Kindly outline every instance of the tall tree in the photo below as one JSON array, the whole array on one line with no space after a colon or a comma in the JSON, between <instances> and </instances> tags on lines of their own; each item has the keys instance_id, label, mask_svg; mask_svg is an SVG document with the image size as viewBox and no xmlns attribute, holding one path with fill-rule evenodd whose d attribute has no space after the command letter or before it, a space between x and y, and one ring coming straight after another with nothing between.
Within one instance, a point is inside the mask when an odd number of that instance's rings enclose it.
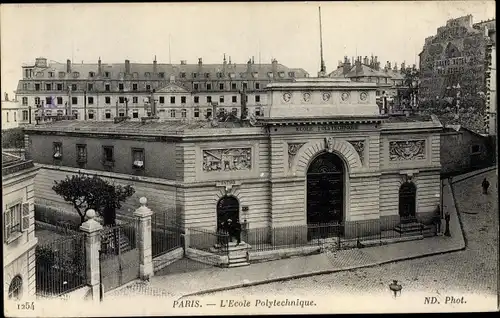
<instances>
[{"instance_id":1,"label":"tall tree","mask_svg":"<svg viewBox=\"0 0 500 318\"><path fill-rule=\"evenodd\" d=\"M76 175L68 176L62 181L56 181L52 189L67 202L71 203L79 215L82 224L85 220L86 212L89 209L94 209L97 213L103 217L105 225L111 225L115 224L116 214L116 209L121 208L121 203L134 194L135 191L131 185L124 186L112 184L96 175L91 176L81 173Z\"/></svg>"}]
</instances>

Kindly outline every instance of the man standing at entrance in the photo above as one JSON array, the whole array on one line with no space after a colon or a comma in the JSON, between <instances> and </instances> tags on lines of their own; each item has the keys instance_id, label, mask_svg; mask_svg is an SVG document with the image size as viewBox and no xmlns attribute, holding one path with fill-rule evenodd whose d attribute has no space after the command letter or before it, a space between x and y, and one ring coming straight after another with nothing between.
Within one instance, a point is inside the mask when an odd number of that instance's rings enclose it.
<instances>
[{"instance_id":1,"label":"man standing at entrance","mask_svg":"<svg viewBox=\"0 0 500 318\"><path fill-rule=\"evenodd\" d=\"M489 182L485 177L482 182L483 194L488 194Z\"/></svg>"},{"instance_id":2,"label":"man standing at entrance","mask_svg":"<svg viewBox=\"0 0 500 318\"><path fill-rule=\"evenodd\" d=\"M240 223L239 220L240 219L236 219L234 226L234 234L237 241L237 247L241 242L241 232L242 228Z\"/></svg>"},{"instance_id":3,"label":"man standing at entrance","mask_svg":"<svg viewBox=\"0 0 500 318\"><path fill-rule=\"evenodd\" d=\"M436 235L440 235L441 233L441 216L440 205L438 204L435 212L434 219L435 220L433 220L436 227Z\"/></svg>"}]
</instances>

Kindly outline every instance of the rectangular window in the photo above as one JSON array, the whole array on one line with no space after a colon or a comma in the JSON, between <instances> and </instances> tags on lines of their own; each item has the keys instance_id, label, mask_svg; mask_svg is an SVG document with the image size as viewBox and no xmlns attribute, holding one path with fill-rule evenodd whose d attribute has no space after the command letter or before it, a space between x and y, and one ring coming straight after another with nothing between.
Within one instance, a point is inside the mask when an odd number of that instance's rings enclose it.
<instances>
[{"instance_id":1,"label":"rectangular window","mask_svg":"<svg viewBox=\"0 0 500 318\"><path fill-rule=\"evenodd\" d=\"M72 84L71 86L71 90L74 91L78 90L77 89L77 85L76 84Z\"/></svg>"},{"instance_id":2,"label":"rectangular window","mask_svg":"<svg viewBox=\"0 0 500 318\"><path fill-rule=\"evenodd\" d=\"M170 102L171 104L175 104L175 96L171 96L170 98Z\"/></svg>"},{"instance_id":3,"label":"rectangular window","mask_svg":"<svg viewBox=\"0 0 500 318\"><path fill-rule=\"evenodd\" d=\"M171 109L170 111L170 115L173 119L174 117L175 119L176 115L175 109Z\"/></svg>"},{"instance_id":4,"label":"rectangular window","mask_svg":"<svg viewBox=\"0 0 500 318\"><path fill-rule=\"evenodd\" d=\"M40 84L36 83L35 83L35 90L38 91L40 90Z\"/></svg>"},{"instance_id":5,"label":"rectangular window","mask_svg":"<svg viewBox=\"0 0 500 318\"><path fill-rule=\"evenodd\" d=\"M224 103L224 96L220 96L219 98L219 102L222 103Z\"/></svg>"},{"instance_id":6,"label":"rectangular window","mask_svg":"<svg viewBox=\"0 0 500 318\"><path fill-rule=\"evenodd\" d=\"M104 75L105 77L109 78L110 76L110 72L105 72Z\"/></svg>"},{"instance_id":7,"label":"rectangular window","mask_svg":"<svg viewBox=\"0 0 500 318\"><path fill-rule=\"evenodd\" d=\"M89 105L93 105L94 103L94 97L88 97L88 103Z\"/></svg>"},{"instance_id":8,"label":"rectangular window","mask_svg":"<svg viewBox=\"0 0 500 318\"><path fill-rule=\"evenodd\" d=\"M207 103L211 103L212 101L212 97L211 96L207 96L206 99Z\"/></svg>"},{"instance_id":9,"label":"rectangular window","mask_svg":"<svg viewBox=\"0 0 500 318\"><path fill-rule=\"evenodd\" d=\"M261 111L260 107L256 107L258 108L255 108L255 116L261 116Z\"/></svg>"},{"instance_id":10,"label":"rectangular window","mask_svg":"<svg viewBox=\"0 0 500 318\"><path fill-rule=\"evenodd\" d=\"M232 90L236 90L237 88L237 87L236 83L231 83L231 88Z\"/></svg>"},{"instance_id":11,"label":"rectangular window","mask_svg":"<svg viewBox=\"0 0 500 318\"><path fill-rule=\"evenodd\" d=\"M62 105L63 103L63 98L61 97L57 97L57 103L58 105Z\"/></svg>"},{"instance_id":12,"label":"rectangular window","mask_svg":"<svg viewBox=\"0 0 500 318\"><path fill-rule=\"evenodd\" d=\"M4 215L4 225L5 227L4 231L5 235L5 241L9 243L9 240L17 238L21 232L29 227L29 203L22 204L18 202L17 204L10 206L7 210ZM21 229L21 219L24 226ZM24 224L26 218L28 218L26 222L28 224Z\"/></svg>"},{"instance_id":13,"label":"rectangular window","mask_svg":"<svg viewBox=\"0 0 500 318\"><path fill-rule=\"evenodd\" d=\"M23 83L23 90L28 90L29 88L29 83Z\"/></svg>"},{"instance_id":14,"label":"rectangular window","mask_svg":"<svg viewBox=\"0 0 500 318\"><path fill-rule=\"evenodd\" d=\"M256 82L255 85L255 89L259 90L260 88L260 83Z\"/></svg>"},{"instance_id":15,"label":"rectangular window","mask_svg":"<svg viewBox=\"0 0 500 318\"><path fill-rule=\"evenodd\" d=\"M181 96L181 104L185 104L186 102L186 96Z\"/></svg>"},{"instance_id":16,"label":"rectangular window","mask_svg":"<svg viewBox=\"0 0 500 318\"><path fill-rule=\"evenodd\" d=\"M110 112L106 112L105 114L105 118L108 119L112 118L111 117L111 113Z\"/></svg>"},{"instance_id":17,"label":"rectangular window","mask_svg":"<svg viewBox=\"0 0 500 318\"><path fill-rule=\"evenodd\" d=\"M24 106L28 105L28 98L27 97L23 97L22 100L22 105Z\"/></svg>"},{"instance_id":18,"label":"rectangular window","mask_svg":"<svg viewBox=\"0 0 500 318\"><path fill-rule=\"evenodd\" d=\"M48 83L47 85L46 83L46 90L48 91L52 90L52 84Z\"/></svg>"},{"instance_id":19,"label":"rectangular window","mask_svg":"<svg viewBox=\"0 0 500 318\"><path fill-rule=\"evenodd\" d=\"M113 146L103 146L103 158L102 158L104 166L105 165L112 165L114 161L114 150Z\"/></svg>"},{"instance_id":20,"label":"rectangular window","mask_svg":"<svg viewBox=\"0 0 500 318\"><path fill-rule=\"evenodd\" d=\"M132 102L135 104L139 103L138 102L138 98L139 97L135 96L132 98Z\"/></svg>"},{"instance_id":21,"label":"rectangular window","mask_svg":"<svg viewBox=\"0 0 500 318\"><path fill-rule=\"evenodd\" d=\"M119 103L123 104L124 102L125 104L125 97L121 96L119 98Z\"/></svg>"},{"instance_id":22,"label":"rectangular window","mask_svg":"<svg viewBox=\"0 0 500 318\"><path fill-rule=\"evenodd\" d=\"M45 105L46 104L47 105L51 105L52 103L52 98L50 97L46 97Z\"/></svg>"},{"instance_id":23,"label":"rectangular window","mask_svg":"<svg viewBox=\"0 0 500 318\"><path fill-rule=\"evenodd\" d=\"M198 83L194 83L193 85L193 89L196 90L200 89L199 88L199 84Z\"/></svg>"},{"instance_id":24,"label":"rectangular window","mask_svg":"<svg viewBox=\"0 0 500 318\"><path fill-rule=\"evenodd\" d=\"M139 115L137 111L134 111L132 115L133 118L138 118L139 116L137 115Z\"/></svg>"},{"instance_id":25,"label":"rectangular window","mask_svg":"<svg viewBox=\"0 0 500 318\"><path fill-rule=\"evenodd\" d=\"M146 90L149 91L151 90L151 85L149 84L146 85Z\"/></svg>"},{"instance_id":26,"label":"rectangular window","mask_svg":"<svg viewBox=\"0 0 500 318\"><path fill-rule=\"evenodd\" d=\"M186 118L187 116L187 110L186 109L182 109L181 112L181 116L182 118Z\"/></svg>"},{"instance_id":27,"label":"rectangular window","mask_svg":"<svg viewBox=\"0 0 500 318\"><path fill-rule=\"evenodd\" d=\"M93 84L91 83L90 82L87 86L88 91L92 91L94 88Z\"/></svg>"},{"instance_id":28,"label":"rectangular window","mask_svg":"<svg viewBox=\"0 0 500 318\"><path fill-rule=\"evenodd\" d=\"M49 78L53 78L54 76L54 72L48 72L48 76Z\"/></svg>"},{"instance_id":29,"label":"rectangular window","mask_svg":"<svg viewBox=\"0 0 500 318\"><path fill-rule=\"evenodd\" d=\"M261 99L260 101L260 95L256 95L255 97L255 101L256 103L260 103Z\"/></svg>"},{"instance_id":30,"label":"rectangular window","mask_svg":"<svg viewBox=\"0 0 500 318\"><path fill-rule=\"evenodd\" d=\"M61 159L62 157L62 143L60 142L54 142L53 145L53 158L57 159Z\"/></svg>"},{"instance_id":31,"label":"rectangular window","mask_svg":"<svg viewBox=\"0 0 500 318\"><path fill-rule=\"evenodd\" d=\"M120 91L124 90L124 84L123 83L119 83L119 90L122 90Z\"/></svg>"},{"instance_id":32,"label":"rectangular window","mask_svg":"<svg viewBox=\"0 0 500 318\"><path fill-rule=\"evenodd\" d=\"M76 145L77 155L77 163L86 163L87 161L87 149L85 144L78 144Z\"/></svg>"},{"instance_id":33,"label":"rectangular window","mask_svg":"<svg viewBox=\"0 0 500 318\"><path fill-rule=\"evenodd\" d=\"M89 112L88 115L88 119L94 119L94 113L93 112Z\"/></svg>"},{"instance_id":34,"label":"rectangular window","mask_svg":"<svg viewBox=\"0 0 500 318\"><path fill-rule=\"evenodd\" d=\"M72 105L74 105L78 104L78 97L72 97Z\"/></svg>"},{"instance_id":35,"label":"rectangular window","mask_svg":"<svg viewBox=\"0 0 500 318\"><path fill-rule=\"evenodd\" d=\"M58 91L62 91L63 89L63 85L61 84L57 84L57 89Z\"/></svg>"},{"instance_id":36,"label":"rectangular window","mask_svg":"<svg viewBox=\"0 0 500 318\"><path fill-rule=\"evenodd\" d=\"M219 88L220 90L224 90L224 83L219 83Z\"/></svg>"},{"instance_id":37,"label":"rectangular window","mask_svg":"<svg viewBox=\"0 0 500 318\"><path fill-rule=\"evenodd\" d=\"M28 116L29 118L29 114L27 110L23 110L22 113L22 120L25 121L29 119Z\"/></svg>"},{"instance_id":38,"label":"rectangular window","mask_svg":"<svg viewBox=\"0 0 500 318\"><path fill-rule=\"evenodd\" d=\"M132 160L133 168L138 169L144 169L145 160L144 149L136 148L132 148Z\"/></svg>"},{"instance_id":39,"label":"rectangular window","mask_svg":"<svg viewBox=\"0 0 500 318\"><path fill-rule=\"evenodd\" d=\"M40 105L40 97L35 97L34 102L35 100L35 105Z\"/></svg>"},{"instance_id":40,"label":"rectangular window","mask_svg":"<svg viewBox=\"0 0 500 318\"><path fill-rule=\"evenodd\" d=\"M243 85L243 89L247 89L248 84L245 82L241 85Z\"/></svg>"},{"instance_id":41,"label":"rectangular window","mask_svg":"<svg viewBox=\"0 0 500 318\"><path fill-rule=\"evenodd\" d=\"M111 97L107 96L105 98L105 104L111 104Z\"/></svg>"},{"instance_id":42,"label":"rectangular window","mask_svg":"<svg viewBox=\"0 0 500 318\"><path fill-rule=\"evenodd\" d=\"M238 110L237 108L232 108L232 114L235 116L237 116Z\"/></svg>"},{"instance_id":43,"label":"rectangular window","mask_svg":"<svg viewBox=\"0 0 500 318\"><path fill-rule=\"evenodd\" d=\"M209 108L207 110L207 118L210 118L212 115L212 110L213 109Z\"/></svg>"},{"instance_id":44,"label":"rectangular window","mask_svg":"<svg viewBox=\"0 0 500 318\"><path fill-rule=\"evenodd\" d=\"M159 103L162 104L163 104L165 100L164 96L160 96L159 99Z\"/></svg>"},{"instance_id":45,"label":"rectangular window","mask_svg":"<svg viewBox=\"0 0 500 318\"><path fill-rule=\"evenodd\" d=\"M110 91L110 84L105 84L105 91Z\"/></svg>"},{"instance_id":46,"label":"rectangular window","mask_svg":"<svg viewBox=\"0 0 500 318\"><path fill-rule=\"evenodd\" d=\"M237 96L232 96L232 103L237 103Z\"/></svg>"},{"instance_id":47,"label":"rectangular window","mask_svg":"<svg viewBox=\"0 0 500 318\"><path fill-rule=\"evenodd\" d=\"M185 72L181 72L180 75L181 78L185 78L186 77L186 73Z\"/></svg>"},{"instance_id":48,"label":"rectangular window","mask_svg":"<svg viewBox=\"0 0 500 318\"><path fill-rule=\"evenodd\" d=\"M132 87L133 91L137 91L138 89L138 84L134 83L133 85L132 83Z\"/></svg>"},{"instance_id":49,"label":"rectangular window","mask_svg":"<svg viewBox=\"0 0 500 318\"><path fill-rule=\"evenodd\" d=\"M199 108L197 107L195 108L194 109L194 116L195 118L199 118Z\"/></svg>"},{"instance_id":50,"label":"rectangular window","mask_svg":"<svg viewBox=\"0 0 500 318\"><path fill-rule=\"evenodd\" d=\"M472 145L471 148L471 154L479 154L481 151L481 146L479 145Z\"/></svg>"},{"instance_id":51,"label":"rectangular window","mask_svg":"<svg viewBox=\"0 0 500 318\"><path fill-rule=\"evenodd\" d=\"M211 83L208 83L206 84L207 90L211 90L212 88L212 87Z\"/></svg>"},{"instance_id":52,"label":"rectangular window","mask_svg":"<svg viewBox=\"0 0 500 318\"><path fill-rule=\"evenodd\" d=\"M160 72L159 74L159 78L164 78L165 77L165 73L164 72Z\"/></svg>"},{"instance_id":53,"label":"rectangular window","mask_svg":"<svg viewBox=\"0 0 500 318\"><path fill-rule=\"evenodd\" d=\"M194 96L194 103L199 103L199 96Z\"/></svg>"}]
</instances>

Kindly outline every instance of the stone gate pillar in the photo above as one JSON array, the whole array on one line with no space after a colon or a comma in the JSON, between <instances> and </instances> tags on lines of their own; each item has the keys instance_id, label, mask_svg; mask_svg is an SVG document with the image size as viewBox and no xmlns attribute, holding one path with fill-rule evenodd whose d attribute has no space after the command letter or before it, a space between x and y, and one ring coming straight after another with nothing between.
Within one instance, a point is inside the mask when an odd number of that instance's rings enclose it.
<instances>
[{"instance_id":1,"label":"stone gate pillar","mask_svg":"<svg viewBox=\"0 0 500 318\"><path fill-rule=\"evenodd\" d=\"M139 201L141 205L134 213L136 224L137 246L139 250L139 266L140 278L146 281L150 277L154 275L152 256L152 252L151 217L153 213L146 205L147 201L146 197L141 197Z\"/></svg>"},{"instance_id":2,"label":"stone gate pillar","mask_svg":"<svg viewBox=\"0 0 500 318\"><path fill-rule=\"evenodd\" d=\"M100 263L99 253L101 245L101 238L100 233L102 229L102 225L95 220L96 212L91 209L86 212L86 215L89 219L80 226L80 230L85 233L85 251L86 255L85 259L86 263L86 283L91 289L92 300L95 302L100 302Z\"/></svg>"}]
</instances>

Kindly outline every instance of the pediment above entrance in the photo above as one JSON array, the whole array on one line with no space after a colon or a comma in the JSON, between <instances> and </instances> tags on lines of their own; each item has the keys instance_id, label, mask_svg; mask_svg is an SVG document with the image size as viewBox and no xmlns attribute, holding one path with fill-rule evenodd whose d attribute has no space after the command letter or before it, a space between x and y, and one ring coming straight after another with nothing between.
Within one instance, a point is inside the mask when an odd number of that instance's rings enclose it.
<instances>
[{"instance_id":1,"label":"pediment above entrance","mask_svg":"<svg viewBox=\"0 0 500 318\"><path fill-rule=\"evenodd\" d=\"M189 91L185 88L175 83L168 83L168 84L156 90L157 93L188 93Z\"/></svg>"}]
</instances>

